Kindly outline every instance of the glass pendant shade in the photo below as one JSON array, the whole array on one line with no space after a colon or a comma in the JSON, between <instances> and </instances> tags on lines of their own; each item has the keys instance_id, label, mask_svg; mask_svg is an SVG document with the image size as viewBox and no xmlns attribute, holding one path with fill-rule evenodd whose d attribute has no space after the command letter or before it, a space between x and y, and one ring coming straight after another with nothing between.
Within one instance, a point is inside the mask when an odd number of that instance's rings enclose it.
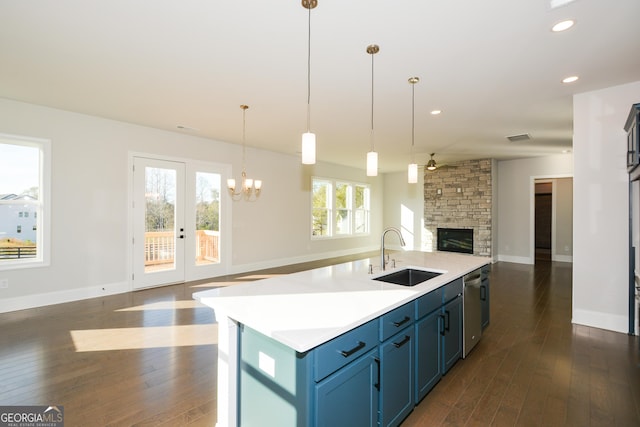
<instances>
[{"instance_id":1,"label":"glass pendant shade","mask_svg":"<svg viewBox=\"0 0 640 427\"><path fill-rule=\"evenodd\" d=\"M418 165L415 163L411 163L408 167L408 182L409 184L413 184L417 183L418 177Z\"/></svg>"},{"instance_id":2,"label":"glass pendant shade","mask_svg":"<svg viewBox=\"0 0 640 427\"><path fill-rule=\"evenodd\" d=\"M302 135L302 164L315 164L316 160L316 138L315 133L307 132Z\"/></svg>"},{"instance_id":3,"label":"glass pendant shade","mask_svg":"<svg viewBox=\"0 0 640 427\"><path fill-rule=\"evenodd\" d=\"M367 153L366 171L367 176L377 176L378 170L378 153L374 151L371 151Z\"/></svg>"}]
</instances>

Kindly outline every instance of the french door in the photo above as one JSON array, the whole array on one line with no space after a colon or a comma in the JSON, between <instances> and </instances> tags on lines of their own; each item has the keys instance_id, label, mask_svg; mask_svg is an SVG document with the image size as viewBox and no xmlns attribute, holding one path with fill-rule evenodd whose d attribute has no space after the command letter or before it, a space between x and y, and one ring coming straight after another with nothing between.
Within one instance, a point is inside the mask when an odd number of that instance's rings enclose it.
<instances>
[{"instance_id":1,"label":"french door","mask_svg":"<svg viewBox=\"0 0 640 427\"><path fill-rule=\"evenodd\" d=\"M133 256L133 287L137 289L211 277L226 273L226 234L223 229L227 217L221 195L224 167L212 164L166 160L135 156L133 160L132 222L133 226L132 250Z\"/></svg>"}]
</instances>

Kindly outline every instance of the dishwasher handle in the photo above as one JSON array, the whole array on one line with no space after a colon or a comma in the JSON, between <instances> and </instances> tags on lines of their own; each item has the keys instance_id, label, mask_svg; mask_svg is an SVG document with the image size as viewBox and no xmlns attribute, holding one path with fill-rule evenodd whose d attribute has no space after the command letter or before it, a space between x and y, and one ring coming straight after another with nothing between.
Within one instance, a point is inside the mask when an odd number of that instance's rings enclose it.
<instances>
[{"instance_id":1,"label":"dishwasher handle","mask_svg":"<svg viewBox=\"0 0 640 427\"><path fill-rule=\"evenodd\" d=\"M475 275L471 276L465 276L464 279L464 285L467 286L479 286L481 283L481 275Z\"/></svg>"}]
</instances>

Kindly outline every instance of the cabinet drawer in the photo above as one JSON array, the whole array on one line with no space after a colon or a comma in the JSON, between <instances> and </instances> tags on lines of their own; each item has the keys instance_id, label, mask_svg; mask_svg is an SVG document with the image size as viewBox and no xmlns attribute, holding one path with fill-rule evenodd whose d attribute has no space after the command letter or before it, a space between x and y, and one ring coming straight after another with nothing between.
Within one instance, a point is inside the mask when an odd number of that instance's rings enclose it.
<instances>
[{"instance_id":1,"label":"cabinet drawer","mask_svg":"<svg viewBox=\"0 0 640 427\"><path fill-rule=\"evenodd\" d=\"M378 345L377 339L378 329L378 323L376 319L355 329L337 337L327 343L323 344L314 350L315 363L314 364L314 379L316 383Z\"/></svg>"},{"instance_id":2,"label":"cabinet drawer","mask_svg":"<svg viewBox=\"0 0 640 427\"><path fill-rule=\"evenodd\" d=\"M453 281L442 287L443 295L442 303L445 303L451 300L463 292L463 282L462 277Z\"/></svg>"},{"instance_id":3,"label":"cabinet drawer","mask_svg":"<svg viewBox=\"0 0 640 427\"><path fill-rule=\"evenodd\" d=\"M426 294L417 299L416 304L416 319L420 319L433 311L441 307L442 303L442 288L439 288Z\"/></svg>"},{"instance_id":4,"label":"cabinet drawer","mask_svg":"<svg viewBox=\"0 0 640 427\"><path fill-rule=\"evenodd\" d=\"M410 302L380 317L380 342L384 341L399 331L405 328L413 323L415 314L415 302Z\"/></svg>"}]
</instances>

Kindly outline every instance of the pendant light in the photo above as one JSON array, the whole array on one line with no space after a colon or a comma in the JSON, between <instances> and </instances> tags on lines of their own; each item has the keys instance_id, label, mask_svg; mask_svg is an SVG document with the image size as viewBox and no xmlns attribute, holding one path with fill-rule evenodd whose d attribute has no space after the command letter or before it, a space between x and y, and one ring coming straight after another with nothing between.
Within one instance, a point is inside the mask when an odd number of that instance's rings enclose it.
<instances>
[{"instance_id":1,"label":"pendant light","mask_svg":"<svg viewBox=\"0 0 640 427\"><path fill-rule=\"evenodd\" d=\"M311 10L317 6L317 0L302 0L301 3L304 8L308 9L308 39L307 76L307 132L302 135L302 164L315 164L316 160L316 135L310 131L310 90L311 82L310 78L311 50Z\"/></svg>"},{"instance_id":2,"label":"pendant light","mask_svg":"<svg viewBox=\"0 0 640 427\"><path fill-rule=\"evenodd\" d=\"M245 155L246 151L245 142L245 122L246 110L250 107L247 105L240 105L240 107L243 111L243 122L242 145L242 164L241 183L242 187L236 193L236 180L232 178L227 180L227 185L230 196L235 200L245 199L251 201L255 200L260 195L262 183L262 180L255 180L247 177L245 165Z\"/></svg>"},{"instance_id":3,"label":"pendant light","mask_svg":"<svg viewBox=\"0 0 640 427\"><path fill-rule=\"evenodd\" d=\"M417 183L418 175L418 166L415 162L414 156L415 122L415 84L419 82L419 77L412 77L407 80L411 84L412 90L412 120L411 125L412 129L411 144L411 162L408 167L408 183L413 184Z\"/></svg>"},{"instance_id":4,"label":"pendant light","mask_svg":"<svg viewBox=\"0 0 640 427\"><path fill-rule=\"evenodd\" d=\"M379 46L374 44L367 46L366 52L371 55L371 135L370 133L371 150L367 153L366 162L366 172L367 176L377 176L378 172L378 154L375 150L374 145L374 59L374 55L379 52Z\"/></svg>"}]
</instances>

